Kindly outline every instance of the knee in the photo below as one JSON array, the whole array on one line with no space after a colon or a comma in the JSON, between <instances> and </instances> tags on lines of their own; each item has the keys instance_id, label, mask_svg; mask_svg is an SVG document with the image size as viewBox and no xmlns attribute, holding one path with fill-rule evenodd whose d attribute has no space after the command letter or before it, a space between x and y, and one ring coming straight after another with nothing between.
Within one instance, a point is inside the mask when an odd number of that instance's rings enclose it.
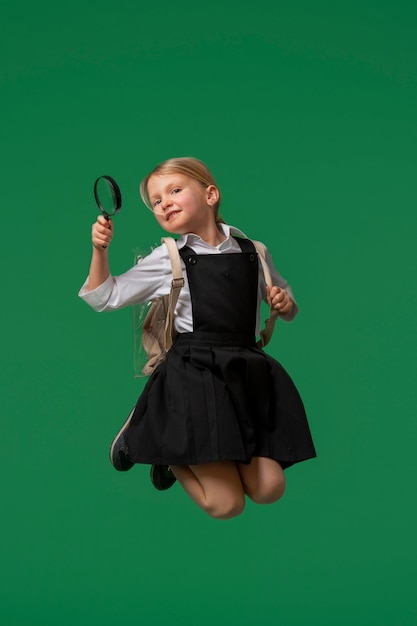
<instances>
[{"instance_id":1,"label":"knee","mask_svg":"<svg viewBox=\"0 0 417 626\"><path fill-rule=\"evenodd\" d=\"M285 492L286 484L284 474L278 476L264 482L251 492L248 493L251 500L257 504L271 504L281 499Z\"/></svg>"},{"instance_id":2,"label":"knee","mask_svg":"<svg viewBox=\"0 0 417 626\"><path fill-rule=\"evenodd\" d=\"M245 505L245 498L243 494L240 496L231 497L221 502L219 501L215 501L207 504L204 508L206 513L211 517L215 519L224 520L230 519L238 516L244 511Z\"/></svg>"}]
</instances>

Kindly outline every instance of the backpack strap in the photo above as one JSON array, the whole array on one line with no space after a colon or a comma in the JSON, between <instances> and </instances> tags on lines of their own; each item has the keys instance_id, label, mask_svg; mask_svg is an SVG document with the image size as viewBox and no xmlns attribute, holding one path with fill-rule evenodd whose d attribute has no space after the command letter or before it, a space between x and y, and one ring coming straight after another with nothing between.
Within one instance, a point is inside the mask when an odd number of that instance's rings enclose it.
<instances>
[{"instance_id":1,"label":"backpack strap","mask_svg":"<svg viewBox=\"0 0 417 626\"><path fill-rule=\"evenodd\" d=\"M165 348L167 352L172 347L172 333L174 314L175 309L181 289L184 285L184 279L182 271L181 262L175 238L169 237L164 237L161 241L167 246L172 268L172 275L173 275L168 303L168 307L165 326Z\"/></svg>"},{"instance_id":2,"label":"backpack strap","mask_svg":"<svg viewBox=\"0 0 417 626\"><path fill-rule=\"evenodd\" d=\"M276 310L271 307L269 317L265 322L265 326L260 333L260 338L257 343L258 347L262 348L269 343L273 333L278 313ZM271 274L266 261L265 245L258 241L252 240L253 243L258 253L261 263L265 279L266 285L271 288L273 286Z\"/></svg>"}]
</instances>

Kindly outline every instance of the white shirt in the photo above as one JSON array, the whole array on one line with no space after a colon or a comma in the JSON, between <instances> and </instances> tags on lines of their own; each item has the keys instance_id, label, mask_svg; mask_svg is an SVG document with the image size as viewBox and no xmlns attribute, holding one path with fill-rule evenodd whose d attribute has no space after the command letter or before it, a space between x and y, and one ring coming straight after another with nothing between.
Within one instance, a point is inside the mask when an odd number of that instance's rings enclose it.
<instances>
[{"instance_id":1,"label":"white shirt","mask_svg":"<svg viewBox=\"0 0 417 626\"><path fill-rule=\"evenodd\" d=\"M87 278L78 295L97 312L114 310L131 305L146 302L170 293L172 274L171 263L166 245L162 244L156 248L128 271L118 276L110 276L99 286L95 290L87 291ZM226 237L225 241L214 247L204 241L198 236L192 233L181 236L177 241L177 247L180 249L186 245L190 246L196 254L240 253L241 249L233 235L247 238L240 230L232 226L220 223L219 227ZM184 263L181 260L185 282L184 286L181 290L175 312L174 324L178 332L192 332L193 324L190 292ZM295 303L292 291L290 286L274 267L271 255L266 250L266 261L270 270L273 284L286 290ZM261 301L266 299L266 286L261 264L259 263L257 326L255 333L259 334L259 312ZM290 314L279 316L284 320L291 321L299 311L296 303Z\"/></svg>"}]
</instances>

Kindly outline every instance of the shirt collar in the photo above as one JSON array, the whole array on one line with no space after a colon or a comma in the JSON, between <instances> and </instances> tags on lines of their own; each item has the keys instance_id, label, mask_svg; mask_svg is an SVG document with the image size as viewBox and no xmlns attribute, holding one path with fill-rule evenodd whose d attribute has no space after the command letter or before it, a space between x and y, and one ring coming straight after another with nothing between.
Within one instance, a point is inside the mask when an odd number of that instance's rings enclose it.
<instances>
[{"instance_id":1,"label":"shirt collar","mask_svg":"<svg viewBox=\"0 0 417 626\"><path fill-rule=\"evenodd\" d=\"M236 235L245 238L247 238L245 234L240 230L234 226L223 223L219 223L218 225L220 229L226 237L226 240L221 243L217 248L221 251L224 251L234 247L233 241L232 237ZM190 245L192 248L192 244L198 243L207 247L211 248L213 247L205 242L197 235L193 233L188 233L181 236L178 241L178 245L179 249L180 249L186 245Z\"/></svg>"}]
</instances>

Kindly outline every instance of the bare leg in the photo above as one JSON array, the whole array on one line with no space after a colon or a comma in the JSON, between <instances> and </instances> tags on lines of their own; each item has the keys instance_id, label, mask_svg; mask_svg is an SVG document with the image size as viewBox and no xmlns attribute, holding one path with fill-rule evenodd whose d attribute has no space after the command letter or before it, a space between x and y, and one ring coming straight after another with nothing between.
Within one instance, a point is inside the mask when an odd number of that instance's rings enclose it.
<instances>
[{"instance_id":1,"label":"bare leg","mask_svg":"<svg viewBox=\"0 0 417 626\"><path fill-rule=\"evenodd\" d=\"M272 459L264 457L254 457L248 465L238 463L237 465L241 478L245 492L255 503L262 504L269 504L277 501L283 496L285 489L285 477L282 468L278 462Z\"/></svg>"},{"instance_id":2,"label":"bare leg","mask_svg":"<svg viewBox=\"0 0 417 626\"><path fill-rule=\"evenodd\" d=\"M236 463L229 461L220 461L212 463L199 465L175 465L170 467L175 476L189 496L211 517L219 519L229 519L242 513L245 505L245 496L241 478Z\"/></svg>"}]
</instances>

